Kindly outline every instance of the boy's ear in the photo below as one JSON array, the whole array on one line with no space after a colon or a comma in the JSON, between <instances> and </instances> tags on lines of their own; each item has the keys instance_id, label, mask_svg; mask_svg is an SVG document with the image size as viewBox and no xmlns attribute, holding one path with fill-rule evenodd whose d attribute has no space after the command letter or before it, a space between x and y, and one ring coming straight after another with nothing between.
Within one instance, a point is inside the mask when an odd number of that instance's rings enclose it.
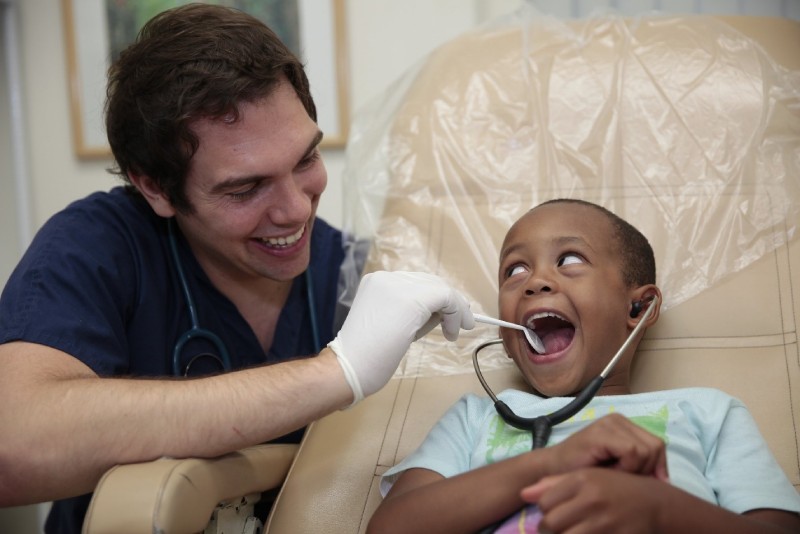
<instances>
[{"instance_id":1,"label":"boy's ear","mask_svg":"<svg viewBox=\"0 0 800 534\"><path fill-rule=\"evenodd\" d=\"M165 218L173 217L176 211L169 200L167 196L157 184L148 175L136 175L130 172L128 175L131 182L138 191L142 194L156 214Z\"/></svg>"},{"instance_id":2,"label":"boy's ear","mask_svg":"<svg viewBox=\"0 0 800 534\"><path fill-rule=\"evenodd\" d=\"M648 318L645 328L649 327L656 323L658 319L662 302L662 296L659 288L651 283L634 289L631 293L631 301L628 322L630 328L634 328L644 315L649 306L655 305L655 308ZM654 300L657 296L657 302Z\"/></svg>"}]
</instances>

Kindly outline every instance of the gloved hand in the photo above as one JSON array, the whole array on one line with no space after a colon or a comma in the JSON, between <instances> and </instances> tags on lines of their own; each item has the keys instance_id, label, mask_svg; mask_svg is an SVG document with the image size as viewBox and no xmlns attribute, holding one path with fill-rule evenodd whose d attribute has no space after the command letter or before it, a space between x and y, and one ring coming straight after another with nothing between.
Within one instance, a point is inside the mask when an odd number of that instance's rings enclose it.
<instances>
[{"instance_id":1,"label":"gloved hand","mask_svg":"<svg viewBox=\"0 0 800 534\"><path fill-rule=\"evenodd\" d=\"M456 341L461 328L470 329L474 328L474 318L466 298L437 276L424 273L379 271L365 275L361 281L350 311L336 338L328 345L335 353L354 395L354 404L383 387L392 376L412 342L422 337L440 323L446 339Z\"/></svg>"}]
</instances>

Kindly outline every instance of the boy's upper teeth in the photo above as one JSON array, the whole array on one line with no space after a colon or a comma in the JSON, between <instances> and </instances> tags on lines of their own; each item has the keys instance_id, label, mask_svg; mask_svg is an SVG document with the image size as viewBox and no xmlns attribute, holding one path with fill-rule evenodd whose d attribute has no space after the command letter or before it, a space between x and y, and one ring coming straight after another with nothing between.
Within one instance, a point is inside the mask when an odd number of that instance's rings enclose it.
<instances>
[{"instance_id":1,"label":"boy's upper teeth","mask_svg":"<svg viewBox=\"0 0 800 534\"><path fill-rule=\"evenodd\" d=\"M556 313L552 312L540 312L536 313L529 318L526 324L527 328L534 329L534 322L539 319L550 317L556 318L564 321L568 320Z\"/></svg>"},{"instance_id":2,"label":"boy's upper teeth","mask_svg":"<svg viewBox=\"0 0 800 534\"><path fill-rule=\"evenodd\" d=\"M288 236L284 237L272 238L266 238L262 240L270 245L275 246L281 246L290 245L294 243L300 239L304 235L305 226L302 226L295 234Z\"/></svg>"}]
</instances>

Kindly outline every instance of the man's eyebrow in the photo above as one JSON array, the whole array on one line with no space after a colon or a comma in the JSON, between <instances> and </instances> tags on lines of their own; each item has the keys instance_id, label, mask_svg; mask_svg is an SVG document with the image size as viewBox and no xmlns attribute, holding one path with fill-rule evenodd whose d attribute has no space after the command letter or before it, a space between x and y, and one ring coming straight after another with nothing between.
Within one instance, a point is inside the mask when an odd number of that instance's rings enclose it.
<instances>
[{"instance_id":1,"label":"man's eyebrow","mask_svg":"<svg viewBox=\"0 0 800 534\"><path fill-rule=\"evenodd\" d=\"M245 176L228 178L214 185L211 190L211 194L219 194L227 190L233 189L265 179L265 175L249 175ZM303 154L304 158L318 147L323 138L323 133L321 130L317 130L317 132L307 147Z\"/></svg>"},{"instance_id":2,"label":"man's eyebrow","mask_svg":"<svg viewBox=\"0 0 800 534\"><path fill-rule=\"evenodd\" d=\"M317 130L317 132L315 136L309 144L307 149L306 154L316 149L321 142L324 136L323 132L321 130Z\"/></svg>"}]
</instances>

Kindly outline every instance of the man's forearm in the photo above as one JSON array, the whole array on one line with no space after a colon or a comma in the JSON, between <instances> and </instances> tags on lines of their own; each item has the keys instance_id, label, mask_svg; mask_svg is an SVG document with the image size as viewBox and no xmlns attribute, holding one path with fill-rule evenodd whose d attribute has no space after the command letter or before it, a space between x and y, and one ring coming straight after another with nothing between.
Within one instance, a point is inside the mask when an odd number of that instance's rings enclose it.
<instances>
[{"instance_id":1,"label":"man's forearm","mask_svg":"<svg viewBox=\"0 0 800 534\"><path fill-rule=\"evenodd\" d=\"M311 421L350 403L352 395L334 355L326 349L319 357L245 370L207 378L184 380L101 378L69 355L36 345L14 343L0 346L0 435L5 436L0 442L0 505L12 505L51 500L90 492L104 472L113 465L151 460L162 456L183 457L212 457L269 440L302 427Z\"/></svg>"}]
</instances>

